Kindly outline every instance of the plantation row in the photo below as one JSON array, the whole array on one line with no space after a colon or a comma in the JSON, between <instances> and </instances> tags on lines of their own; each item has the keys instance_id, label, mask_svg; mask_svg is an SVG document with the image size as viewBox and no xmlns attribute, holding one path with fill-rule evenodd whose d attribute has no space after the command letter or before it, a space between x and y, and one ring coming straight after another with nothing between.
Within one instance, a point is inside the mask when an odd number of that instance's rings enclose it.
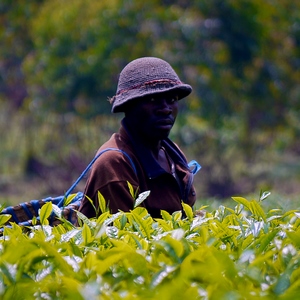
<instances>
[{"instance_id":1,"label":"plantation row","mask_svg":"<svg viewBox=\"0 0 300 300\"><path fill-rule=\"evenodd\" d=\"M237 203L234 209L222 206L210 212L203 207L194 212L189 206L183 204L184 213L176 212L171 215L162 210L162 219L152 219L144 208L138 207L127 213L120 212L112 215L107 211L103 202L100 206L102 213L97 219L88 219L78 212L78 216L82 226L77 227L61 217L61 224L55 227L48 226L48 217L52 210L58 211L51 202L40 209L41 225L36 225L29 228L22 228L18 225L3 226L0 248L0 299L177 299L297 299L300 291L300 257L299 253L300 241L300 212L292 211L284 212L278 209L264 210L263 201L268 195L264 194L259 201L237 197L231 198ZM0 215L0 221L3 225L9 216Z\"/></svg>"}]
</instances>

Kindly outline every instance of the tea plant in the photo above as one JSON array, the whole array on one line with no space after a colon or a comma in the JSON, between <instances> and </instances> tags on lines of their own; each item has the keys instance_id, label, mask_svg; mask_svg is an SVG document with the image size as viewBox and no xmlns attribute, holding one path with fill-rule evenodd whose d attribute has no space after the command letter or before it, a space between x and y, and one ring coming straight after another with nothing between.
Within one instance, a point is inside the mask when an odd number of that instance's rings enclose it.
<instances>
[{"instance_id":1,"label":"tea plant","mask_svg":"<svg viewBox=\"0 0 300 300\"><path fill-rule=\"evenodd\" d=\"M47 218L51 212L51 204L40 210L41 225L23 228L15 224L3 227L0 248L0 299L188 299L296 299L300 291L300 226L300 213L295 210L285 212L276 208L265 212L262 201L268 195L264 194L258 201L237 197L232 198L236 205L234 209L222 206L210 212L203 207L196 211L183 203L183 212L176 212L171 215L165 211L161 211L162 219L153 219L144 208L136 207L129 212L108 213L103 197L100 204L102 214L97 218L89 219L77 212L81 226L77 227L65 220L59 225L53 228L48 225ZM143 195L138 198L140 203L147 195ZM6 220L4 215L0 221L3 225Z\"/></svg>"}]
</instances>

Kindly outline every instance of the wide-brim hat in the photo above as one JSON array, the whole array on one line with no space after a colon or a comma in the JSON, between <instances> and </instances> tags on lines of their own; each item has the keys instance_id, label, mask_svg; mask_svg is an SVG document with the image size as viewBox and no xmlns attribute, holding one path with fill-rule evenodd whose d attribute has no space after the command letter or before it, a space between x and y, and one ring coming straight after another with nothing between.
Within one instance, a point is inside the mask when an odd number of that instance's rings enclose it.
<instances>
[{"instance_id":1,"label":"wide-brim hat","mask_svg":"<svg viewBox=\"0 0 300 300\"><path fill-rule=\"evenodd\" d=\"M181 81L178 76L169 63L161 59L153 57L143 57L132 61L124 67L120 74L116 94L111 100L113 113L120 112L124 112L125 104L132 100L160 93L168 93L168 92L176 94L179 100L189 95L192 91L192 87L189 85L182 82Z\"/></svg>"}]
</instances>

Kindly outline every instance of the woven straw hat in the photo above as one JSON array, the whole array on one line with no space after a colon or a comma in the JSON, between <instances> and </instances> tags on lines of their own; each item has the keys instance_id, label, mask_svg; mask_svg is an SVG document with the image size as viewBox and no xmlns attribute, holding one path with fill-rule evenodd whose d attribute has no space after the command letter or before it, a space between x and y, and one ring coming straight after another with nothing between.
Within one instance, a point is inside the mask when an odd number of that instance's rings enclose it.
<instances>
[{"instance_id":1,"label":"woven straw hat","mask_svg":"<svg viewBox=\"0 0 300 300\"><path fill-rule=\"evenodd\" d=\"M118 84L116 95L111 100L113 113L124 111L124 104L131 100L154 94L169 92L173 92L181 99L187 96L191 93L192 89L190 85L182 83L178 76L169 63L161 59L153 57L144 57L132 61L124 67L120 74Z\"/></svg>"}]
</instances>

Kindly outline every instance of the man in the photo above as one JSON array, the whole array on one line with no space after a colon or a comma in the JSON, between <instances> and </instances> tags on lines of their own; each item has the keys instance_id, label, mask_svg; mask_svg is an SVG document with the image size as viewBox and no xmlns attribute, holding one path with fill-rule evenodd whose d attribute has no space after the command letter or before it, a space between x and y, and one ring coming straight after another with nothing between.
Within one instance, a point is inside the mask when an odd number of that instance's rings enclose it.
<instances>
[{"instance_id":1,"label":"man","mask_svg":"<svg viewBox=\"0 0 300 300\"><path fill-rule=\"evenodd\" d=\"M171 213L182 210L182 201L193 207L196 199L195 189L192 184L193 180L193 173L189 168L184 154L168 137L178 112L178 101L191 93L192 89L190 85L182 83L172 67L164 60L152 57L143 57L130 62L120 73L116 95L111 100L113 113L121 112L125 113L119 132L112 135L110 139L102 145L98 152L105 150L95 162L85 188L85 195L93 201L95 207L98 207L98 191L103 195L112 213L123 211L130 211L134 206L134 200L129 190L128 181L138 193L150 191L149 197L140 205L145 207L152 217L161 217L160 211L165 210ZM85 196L79 210L88 217L95 217L95 211L89 200Z\"/></svg>"}]
</instances>

